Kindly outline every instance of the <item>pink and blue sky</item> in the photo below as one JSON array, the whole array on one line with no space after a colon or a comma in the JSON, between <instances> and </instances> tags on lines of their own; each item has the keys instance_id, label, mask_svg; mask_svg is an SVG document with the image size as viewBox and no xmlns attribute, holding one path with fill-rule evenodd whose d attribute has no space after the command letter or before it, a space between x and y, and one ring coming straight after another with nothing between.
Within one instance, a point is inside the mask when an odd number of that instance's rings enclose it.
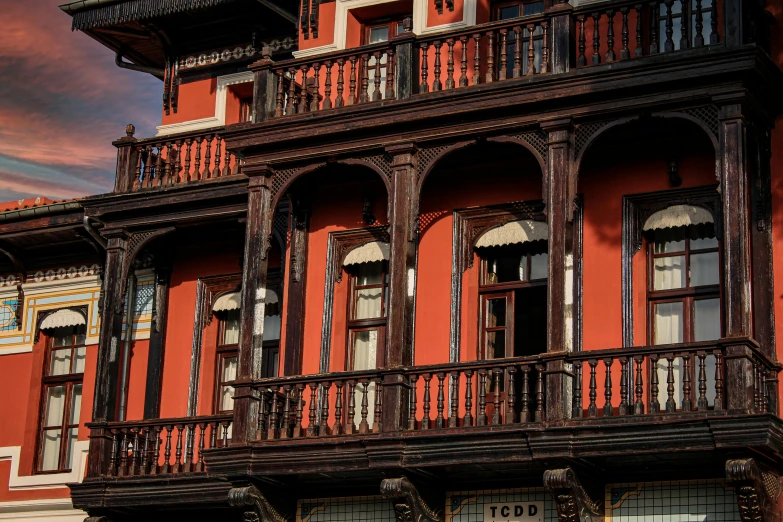
<instances>
[{"instance_id":1,"label":"pink and blue sky","mask_svg":"<svg viewBox=\"0 0 783 522\"><path fill-rule=\"evenodd\" d=\"M116 151L111 142L124 134L125 125L132 122L137 128L136 137L154 136L156 125L160 124L161 82L147 74L121 69L115 65L113 53L83 33L71 31L71 18L57 7L62 0L3 1L3 28L0 32L0 202L35 196L46 196L57 199L70 198L111 191L113 185Z\"/></svg>"}]
</instances>

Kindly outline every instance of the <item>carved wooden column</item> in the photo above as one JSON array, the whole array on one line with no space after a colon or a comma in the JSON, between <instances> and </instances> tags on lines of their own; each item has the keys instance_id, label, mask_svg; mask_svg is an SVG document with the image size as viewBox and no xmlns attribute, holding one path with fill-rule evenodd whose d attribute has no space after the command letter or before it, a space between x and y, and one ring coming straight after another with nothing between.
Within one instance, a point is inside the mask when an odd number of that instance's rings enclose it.
<instances>
[{"instance_id":1,"label":"carved wooden column","mask_svg":"<svg viewBox=\"0 0 783 522\"><path fill-rule=\"evenodd\" d=\"M391 41L395 46L395 99L401 99L410 98L415 92L418 75L418 49L415 44L416 40L416 36L412 31L412 19L406 18L403 22L404 32L392 37Z\"/></svg>"},{"instance_id":2,"label":"carved wooden column","mask_svg":"<svg viewBox=\"0 0 783 522\"><path fill-rule=\"evenodd\" d=\"M133 178L136 172L137 155L135 145L137 140L134 138L135 128L131 123L126 126L126 135L117 140L112 143L118 150L114 193L120 193L129 192L133 187Z\"/></svg>"},{"instance_id":3,"label":"carved wooden column","mask_svg":"<svg viewBox=\"0 0 783 522\"><path fill-rule=\"evenodd\" d=\"M250 178L248 188L248 204L242 280L240 328L238 351L237 383L235 387L232 444L242 444L255 439L258 427L260 398L258 391L252 387L252 382L262 376L262 351L268 256L272 226L273 210L271 206L270 183L272 172L266 165L243 166L243 172Z\"/></svg>"},{"instance_id":4,"label":"carved wooden column","mask_svg":"<svg viewBox=\"0 0 783 522\"><path fill-rule=\"evenodd\" d=\"M144 419L159 418L161 393L164 350L168 305L168 298L170 271L170 267L158 267L155 271L155 291L153 299L152 325L150 335L145 393L144 412Z\"/></svg>"},{"instance_id":5,"label":"carved wooden column","mask_svg":"<svg viewBox=\"0 0 783 522\"><path fill-rule=\"evenodd\" d=\"M402 144L387 147L387 152L393 156L389 204L390 253L389 268L389 297L385 362L387 367L399 367L413 364L413 321L416 249L412 199L415 195L416 151L413 144ZM383 387L383 431L397 431L403 429L407 402L407 395L403 375L386 375Z\"/></svg>"},{"instance_id":6,"label":"carved wooden column","mask_svg":"<svg viewBox=\"0 0 783 522\"><path fill-rule=\"evenodd\" d=\"M573 128L570 119L542 122L542 127L548 134L548 150L545 194L548 229L548 258L547 347L550 352L571 352L574 346L575 317L573 317L575 275L574 271L573 222L575 187L571 170L571 149ZM546 393L546 420L561 420L569 417L570 409L567 403L568 391L572 385L570 372L563 358L547 362Z\"/></svg>"},{"instance_id":7,"label":"carved wooden column","mask_svg":"<svg viewBox=\"0 0 783 522\"><path fill-rule=\"evenodd\" d=\"M568 72L572 65L575 34L575 27L573 14L573 7L566 1L553 5L547 12L551 17L551 51L550 55L551 71L554 74Z\"/></svg>"},{"instance_id":8,"label":"carved wooden column","mask_svg":"<svg viewBox=\"0 0 783 522\"><path fill-rule=\"evenodd\" d=\"M274 62L271 58L271 52L268 45L264 45L262 49L262 59L248 66L254 73L253 115L252 120L255 124L274 117L277 100L277 91L279 79L271 69Z\"/></svg>"},{"instance_id":9,"label":"carved wooden column","mask_svg":"<svg viewBox=\"0 0 783 522\"><path fill-rule=\"evenodd\" d=\"M107 238L106 259L103 275L103 283L101 305L101 325L99 334L97 367L88 463L88 476L101 476L104 464L109 462L112 442L110 433L104 429L106 422L113 421L115 417L119 371L119 353L122 331L122 317L126 287L128 258L128 234L123 229L103 230L103 235Z\"/></svg>"},{"instance_id":10,"label":"carved wooden column","mask_svg":"<svg viewBox=\"0 0 783 522\"><path fill-rule=\"evenodd\" d=\"M724 338L746 338L753 336L752 321L753 316L751 287L750 200L751 177L749 169L748 124L741 94L724 96L715 101L719 103L720 189L722 197L723 231L723 278ZM754 405L754 374L750 348L743 342L726 345L726 398L728 411L751 411Z\"/></svg>"},{"instance_id":11,"label":"carved wooden column","mask_svg":"<svg viewBox=\"0 0 783 522\"><path fill-rule=\"evenodd\" d=\"M305 204L299 201L292 201L289 220L290 254L288 265L288 274L285 303L286 309L286 327L284 365L283 375L301 375L304 325L307 251L309 220L309 213Z\"/></svg>"}]
</instances>

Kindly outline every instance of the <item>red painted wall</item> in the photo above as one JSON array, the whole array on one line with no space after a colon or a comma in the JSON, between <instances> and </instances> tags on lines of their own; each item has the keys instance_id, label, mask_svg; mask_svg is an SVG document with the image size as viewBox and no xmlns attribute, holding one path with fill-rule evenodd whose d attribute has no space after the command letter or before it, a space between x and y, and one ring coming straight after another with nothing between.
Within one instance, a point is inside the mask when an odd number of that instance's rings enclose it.
<instances>
[{"instance_id":1,"label":"red painted wall","mask_svg":"<svg viewBox=\"0 0 783 522\"><path fill-rule=\"evenodd\" d=\"M179 87L178 109L176 113L172 111L168 115L163 112L162 117L162 124L165 125L183 122L215 116L215 107L217 78L213 78L183 83Z\"/></svg>"}]
</instances>

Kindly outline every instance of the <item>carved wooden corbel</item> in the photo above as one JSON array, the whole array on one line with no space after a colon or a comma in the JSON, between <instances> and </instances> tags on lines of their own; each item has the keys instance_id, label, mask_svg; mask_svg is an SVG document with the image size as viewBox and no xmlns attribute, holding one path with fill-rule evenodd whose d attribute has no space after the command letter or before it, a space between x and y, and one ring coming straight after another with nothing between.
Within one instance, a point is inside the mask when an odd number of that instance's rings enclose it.
<instances>
[{"instance_id":1,"label":"carved wooden corbel","mask_svg":"<svg viewBox=\"0 0 783 522\"><path fill-rule=\"evenodd\" d=\"M598 522L604 519L603 507L600 501L596 502L591 498L582 486L575 472L570 468L550 470L544 471L544 487L554 498L557 508L559 522Z\"/></svg>"},{"instance_id":2,"label":"carved wooden corbel","mask_svg":"<svg viewBox=\"0 0 783 522\"><path fill-rule=\"evenodd\" d=\"M287 522L288 518L282 515L267 499L256 487L252 486L237 487L233 488L229 491L229 505L240 508L250 508L244 511L244 522Z\"/></svg>"},{"instance_id":3,"label":"carved wooden corbel","mask_svg":"<svg viewBox=\"0 0 783 522\"><path fill-rule=\"evenodd\" d=\"M780 478L771 473L763 472L753 458L735 459L726 461L726 482L735 488L740 517L743 522L771 522L778 519L773 508L780 493Z\"/></svg>"},{"instance_id":4,"label":"carved wooden corbel","mask_svg":"<svg viewBox=\"0 0 783 522\"><path fill-rule=\"evenodd\" d=\"M109 517L103 516L91 516L85 518L84 522L113 522Z\"/></svg>"},{"instance_id":5,"label":"carved wooden corbel","mask_svg":"<svg viewBox=\"0 0 783 522\"><path fill-rule=\"evenodd\" d=\"M392 501L397 522L440 522L442 519L441 512L437 512L431 509L425 502L414 485L405 477L382 480L380 487L382 497Z\"/></svg>"}]
</instances>

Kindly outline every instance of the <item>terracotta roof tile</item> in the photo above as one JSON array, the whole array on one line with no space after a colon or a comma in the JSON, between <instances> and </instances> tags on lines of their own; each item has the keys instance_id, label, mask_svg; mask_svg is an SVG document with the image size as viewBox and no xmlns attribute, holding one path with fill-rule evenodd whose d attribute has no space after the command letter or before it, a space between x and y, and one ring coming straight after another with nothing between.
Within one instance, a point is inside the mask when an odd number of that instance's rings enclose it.
<instances>
[{"instance_id":1,"label":"terracotta roof tile","mask_svg":"<svg viewBox=\"0 0 783 522\"><path fill-rule=\"evenodd\" d=\"M5 202L0 203L0 212L7 212L52 204L66 201L68 200L55 200L45 197L36 197L34 198L28 198Z\"/></svg>"}]
</instances>

